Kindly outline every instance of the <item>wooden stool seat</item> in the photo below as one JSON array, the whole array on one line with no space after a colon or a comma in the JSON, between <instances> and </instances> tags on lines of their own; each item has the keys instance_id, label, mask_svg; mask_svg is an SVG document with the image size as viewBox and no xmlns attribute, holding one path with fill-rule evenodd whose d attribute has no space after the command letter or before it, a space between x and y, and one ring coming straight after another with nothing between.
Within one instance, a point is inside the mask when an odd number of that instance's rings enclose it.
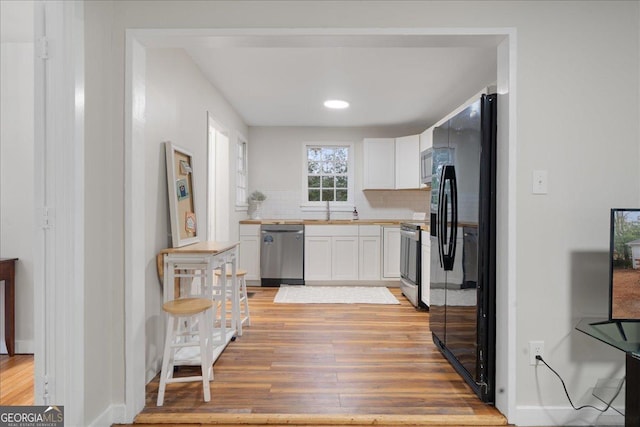
<instances>
[{"instance_id":1,"label":"wooden stool seat","mask_svg":"<svg viewBox=\"0 0 640 427\"><path fill-rule=\"evenodd\" d=\"M166 302L168 303L163 304L163 310L173 315L180 316L191 316L197 314L210 308L213 306L213 301L205 298L186 298Z\"/></svg>"},{"instance_id":2,"label":"wooden stool seat","mask_svg":"<svg viewBox=\"0 0 640 427\"><path fill-rule=\"evenodd\" d=\"M212 358L212 335L211 330L213 319L208 315L212 312L213 300L206 298L184 298L166 302L163 306L163 310L168 314L165 344L157 401L157 406L163 406L166 384L171 383L197 381L203 381L204 402L210 402L210 392L209 381L213 379ZM201 376L173 377L174 366L176 362L176 352L186 347L199 347L200 352Z\"/></svg>"},{"instance_id":3,"label":"wooden stool seat","mask_svg":"<svg viewBox=\"0 0 640 427\"><path fill-rule=\"evenodd\" d=\"M246 276L247 273L248 272L242 269L237 269L236 276L238 278ZM232 271L228 270L226 272L226 277L228 278L232 277ZM216 269L215 272L216 276L220 276L221 275L221 271L218 269Z\"/></svg>"}]
</instances>

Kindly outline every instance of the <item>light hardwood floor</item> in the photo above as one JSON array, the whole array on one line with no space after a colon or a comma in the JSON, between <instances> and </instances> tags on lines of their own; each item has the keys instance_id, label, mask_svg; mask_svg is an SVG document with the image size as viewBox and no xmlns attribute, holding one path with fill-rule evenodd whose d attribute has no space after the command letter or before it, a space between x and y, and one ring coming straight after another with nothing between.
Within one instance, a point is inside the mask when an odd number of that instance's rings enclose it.
<instances>
[{"instance_id":1,"label":"light hardwood floor","mask_svg":"<svg viewBox=\"0 0 640 427\"><path fill-rule=\"evenodd\" d=\"M432 343L428 313L414 309L397 289L392 289L401 305L329 304L272 304L277 288L249 288L252 326L244 329L244 335L228 346L214 366L215 378L211 383L211 402L204 403L201 383L180 383L167 385L163 407L156 407L158 376L148 384L146 407L134 422L138 425L181 424L208 425L258 424L293 425L477 425L494 426L507 424L504 418L494 407L481 403ZM181 368L181 373L189 374L190 368Z\"/></svg>"},{"instance_id":2,"label":"light hardwood floor","mask_svg":"<svg viewBox=\"0 0 640 427\"><path fill-rule=\"evenodd\" d=\"M34 362L33 355L17 355L10 357L7 355L0 355L0 405L5 406L28 406L34 404Z\"/></svg>"}]
</instances>

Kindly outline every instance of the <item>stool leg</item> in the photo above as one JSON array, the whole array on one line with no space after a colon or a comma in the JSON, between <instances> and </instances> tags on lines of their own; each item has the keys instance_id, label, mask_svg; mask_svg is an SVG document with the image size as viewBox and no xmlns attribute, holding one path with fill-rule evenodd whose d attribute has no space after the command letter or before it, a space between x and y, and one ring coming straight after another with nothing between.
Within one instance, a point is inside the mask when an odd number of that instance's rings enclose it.
<instances>
[{"instance_id":1,"label":"stool leg","mask_svg":"<svg viewBox=\"0 0 640 427\"><path fill-rule=\"evenodd\" d=\"M207 329L205 332L207 339L207 355L212 357L213 353L213 333L214 327L215 305L204 313L205 325L207 325ZM215 380L214 379L213 362L210 358L207 365L209 368L207 373L209 381Z\"/></svg>"},{"instance_id":2,"label":"stool leg","mask_svg":"<svg viewBox=\"0 0 640 427\"><path fill-rule=\"evenodd\" d=\"M239 278L236 277L236 282L231 282L232 290L232 319L233 327L235 328L237 336L242 336L242 322L240 308L240 283L243 279L243 277Z\"/></svg>"},{"instance_id":3,"label":"stool leg","mask_svg":"<svg viewBox=\"0 0 640 427\"><path fill-rule=\"evenodd\" d=\"M210 390L209 383L211 363L208 361L210 360L209 343L211 339L209 330L208 320L205 311L199 314L199 332L200 348L201 368L201 372L205 402L209 402L211 398L210 395Z\"/></svg>"},{"instance_id":4,"label":"stool leg","mask_svg":"<svg viewBox=\"0 0 640 427\"><path fill-rule=\"evenodd\" d=\"M173 350L172 346L176 328L176 320L173 315L169 315L168 318L164 352L163 357L157 401L157 406L163 406L164 395L165 391L167 378L173 376Z\"/></svg>"},{"instance_id":5,"label":"stool leg","mask_svg":"<svg viewBox=\"0 0 640 427\"><path fill-rule=\"evenodd\" d=\"M246 321L247 327L251 325L249 308L248 299L247 287L245 277L243 277L241 282L242 288L242 293L244 301L243 300L244 312L244 317L243 322Z\"/></svg>"}]
</instances>

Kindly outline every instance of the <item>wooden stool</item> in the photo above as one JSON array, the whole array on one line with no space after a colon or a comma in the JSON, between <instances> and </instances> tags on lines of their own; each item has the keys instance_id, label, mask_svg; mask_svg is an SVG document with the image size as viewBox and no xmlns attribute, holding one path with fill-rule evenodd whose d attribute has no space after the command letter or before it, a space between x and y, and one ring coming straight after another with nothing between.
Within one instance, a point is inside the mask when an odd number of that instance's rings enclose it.
<instances>
[{"instance_id":1,"label":"wooden stool","mask_svg":"<svg viewBox=\"0 0 640 427\"><path fill-rule=\"evenodd\" d=\"M214 302L206 298L184 298L170 301L163 305L163 310L168 313L168 318L164 352L160 380L157 402L157 406L162 406L166 384L181 382L202 381L204 393L204 402L210 401L210 392L209 381L213 379L211 337L211 326L212 320L208 317ZM187 347L200 347L201 376L173 377L176 352L180 349ZM180 332L180 318L193 319L197 321L197 325L193 322L187 322L187 328L184 332ZM197 334L198 340L193 339Z\"/></svg>"},{"instance_id":2,"label":"wooden stool","mask_svg":"<svg viewBox=\"0 0 640 427\"><path fill-rule=\"evenodd\" d=\"M246 277L247 271L238 268L236 274L239 288L237 306L237 317L233 319L233 323L232 327L236 329L238 336L242 336L242 326L245 324L250 327L250 317L246 281ZM232 272L227 269L226 276L227 280L232 279ZM219 277L221 274L221 270L215 270L215 274ZM229 289L226 297L231 298L231 292Z\"/></svg>"}]
</instances>

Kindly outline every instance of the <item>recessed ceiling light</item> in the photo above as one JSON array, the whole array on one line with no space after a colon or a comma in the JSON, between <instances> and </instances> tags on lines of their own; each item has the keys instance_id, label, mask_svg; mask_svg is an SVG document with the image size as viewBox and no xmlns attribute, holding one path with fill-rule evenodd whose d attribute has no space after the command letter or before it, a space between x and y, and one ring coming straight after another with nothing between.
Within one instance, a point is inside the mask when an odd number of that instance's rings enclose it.
<instances>
[{"instance_id":1,"label":"recessed ceiling light","mask_svg":"<svg viewBox=\"0 0 640 427\"><path fill-rule=\"evenodd\" d=\"M343 100L328 100L324 102L324 106L327 108L334 109L344 109L349 107L349 103Z\"/></svg>"}]
</instances>

